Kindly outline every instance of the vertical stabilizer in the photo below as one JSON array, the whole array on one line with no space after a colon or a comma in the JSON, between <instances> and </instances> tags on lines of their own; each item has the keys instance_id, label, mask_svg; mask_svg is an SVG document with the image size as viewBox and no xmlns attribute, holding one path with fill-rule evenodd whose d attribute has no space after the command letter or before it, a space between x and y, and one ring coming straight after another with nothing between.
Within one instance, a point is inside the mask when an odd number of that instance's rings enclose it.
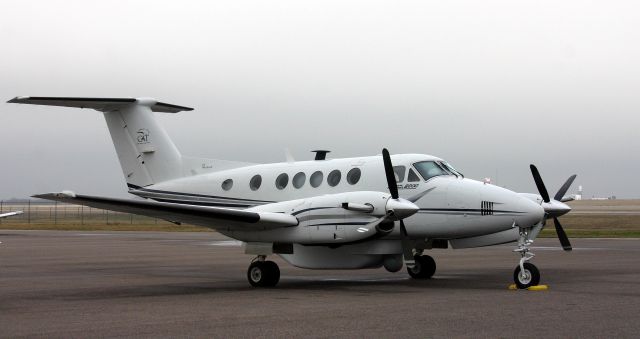
<instances>
[{"instance_id":1,"label":"vertical stabilizer","mask_svg":"<svg viewBox=\"0 0 640 339\"><path fill-rule=\"evenodd\" d=\"M105 112L104 114L123 173L129 187L141 187L181 177L182 173L181 155L163 128L157 121L148 105L140 104L128 106Z\"/></svg>"}]
</instances>

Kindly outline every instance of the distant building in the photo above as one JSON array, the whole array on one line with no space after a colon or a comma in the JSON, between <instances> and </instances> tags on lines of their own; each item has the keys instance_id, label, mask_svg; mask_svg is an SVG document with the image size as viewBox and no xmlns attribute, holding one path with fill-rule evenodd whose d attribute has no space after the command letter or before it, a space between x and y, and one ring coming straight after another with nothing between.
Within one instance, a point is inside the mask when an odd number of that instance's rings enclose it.
<instances>
[{"instance_id":1,"label":"distant building","mask_svg":"<svg viewBox=\"0 0 640 339\"><path fill-rule=\"evenodd\" d=\"M583 192L583 188L580 184L580 186L578 186L578 190L574 197L574 200L582 200Z\"/></svg>"}]
</instances>

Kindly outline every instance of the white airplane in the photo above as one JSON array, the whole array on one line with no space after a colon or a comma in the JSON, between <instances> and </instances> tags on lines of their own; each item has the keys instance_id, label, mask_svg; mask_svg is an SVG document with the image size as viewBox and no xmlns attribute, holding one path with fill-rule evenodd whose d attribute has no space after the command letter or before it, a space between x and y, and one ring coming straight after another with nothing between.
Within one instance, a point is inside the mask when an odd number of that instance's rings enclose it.
<instances>
[{"instance_id":1,"label":"white airplane","mask_svg":"<svg viewBox=\"0 0 640 339\"><path fill-rule=\"evenodd\" d=\"M521 259L514 272L514 281L520 289L539 284L540 273L529 261L533 256L529 248L549 218L553 218L560 241L565 250L571 250L571 245L557 218L571 210L561 200L576 176L569 177L552 201L535 166L530 166L540 195L517 193L500 187L466 178L443 159L425 154L402 154L390 156L385 148L382 155L326 160L327 151L316 151L315 160L266 164L255 164L212 159L189 158L182 155L156 120L152 112L176 113L193 109L144 98L15 97L9 103L61 106L94 109L104 114L130 193L149 200L134 200L82 195L68 191L35 195L34 197L165 219L177 223L187 223L207 227L244 243L245 254L256 255L246 273L252 286L275 286L280 278L279 267L272 261L266 260L268 255L278 255L293 266L312 269L358 269L383 267L390 272L398 272L405 262L410 276L417 279L431 279L436 269L436 262L424 251L435 248L468 248L516 242Z\"/></svg>"},{"instance_id":2,"label":"white airplane","mask_svg":"<svg viewBox=\"0 0 640 339\"><path fill-rule=\"evenodd\" d=\"M0 214L0 218L3 218L18 215L23 214L23 211L15 211L11 212Z\"/></svg>"}]
</instances>

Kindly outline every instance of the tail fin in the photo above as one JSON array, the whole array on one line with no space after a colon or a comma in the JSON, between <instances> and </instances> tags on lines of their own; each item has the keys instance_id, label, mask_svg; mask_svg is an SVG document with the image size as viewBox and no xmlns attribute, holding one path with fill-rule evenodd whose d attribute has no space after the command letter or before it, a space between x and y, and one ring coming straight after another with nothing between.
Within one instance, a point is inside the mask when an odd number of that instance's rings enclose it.
<instances>
[{"instance_id":1,"label":"tail fin","mask_svg":"<svg viewBox=\"0 0 640 339\"><path fill-rule=\"evenodd\" d=\"M59 97L16 97L8 102L13 103L88 108L103 112L127 183L130 188L142 187L177 178L183 177L182 156L165 131L155 119L152 112L176 113L182 111L192 111L192 108L168 104L147 98L81 98Z\"/></svg>"}]
</instances>

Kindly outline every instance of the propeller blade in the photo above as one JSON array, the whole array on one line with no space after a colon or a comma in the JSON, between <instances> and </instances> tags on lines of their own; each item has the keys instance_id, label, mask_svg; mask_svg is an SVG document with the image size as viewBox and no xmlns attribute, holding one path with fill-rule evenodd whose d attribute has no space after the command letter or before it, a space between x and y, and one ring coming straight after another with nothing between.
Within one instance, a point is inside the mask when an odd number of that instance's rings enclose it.
<instances>
[{"instance_id":1,"label":"propeller blade","mask_svg":"<svg viewBox=\"0 0 640 339\"><path fill-rule=\"evenodd\" d=\"M572 184L575 179L577 175L576 176L575 174L570 177L567 180L558 191L554 197L554 201L555 200L561 201Z\"/></svg>"},{"instance_id":2,"label":"propeller blade","mask_svg":"<svg viewBox=\"0 0 640 339\"><path fill-rule=\"evenodd\" d=\"M530 167L536 185L538 190L544 201L545 202L550 202L550 198L548 192L540 175L538 170L535 165L531 164Z\"/></svg>"},{"instance_id":3,"label":"propeller blade","mask_svg":"<svg viewBox=\"0 0 640 339\"><path fill-rule=\"evenodd\" d=\"M569 240L558 219L558 218L553 217L556 231L559 239L562 246L565 251L571 251L572 247Z\"/></svg>"},{"instance_id":4,"label":"propeller blade","mask_svg":"<svg viewBox=\"0 0 640 339\"><path fill-rule=\"evenodd\" d=\"M400 219L400 225L401 243L405 264L408 267L412 267L415 265L415 261L413 253L413 247L409 238L403 221Z\"/></svg>"},{"instance_id":5,"label":"propeller blade","mask_svg":"<svg viewBox=\"0 0 640 339\"><path fill-rule=\"evenodd\" d=\"M399 195L395 175L388 150L385 147L382 151L384 167L389 191L393 199L398 199Z\"/></svg>"}]
</instances>

